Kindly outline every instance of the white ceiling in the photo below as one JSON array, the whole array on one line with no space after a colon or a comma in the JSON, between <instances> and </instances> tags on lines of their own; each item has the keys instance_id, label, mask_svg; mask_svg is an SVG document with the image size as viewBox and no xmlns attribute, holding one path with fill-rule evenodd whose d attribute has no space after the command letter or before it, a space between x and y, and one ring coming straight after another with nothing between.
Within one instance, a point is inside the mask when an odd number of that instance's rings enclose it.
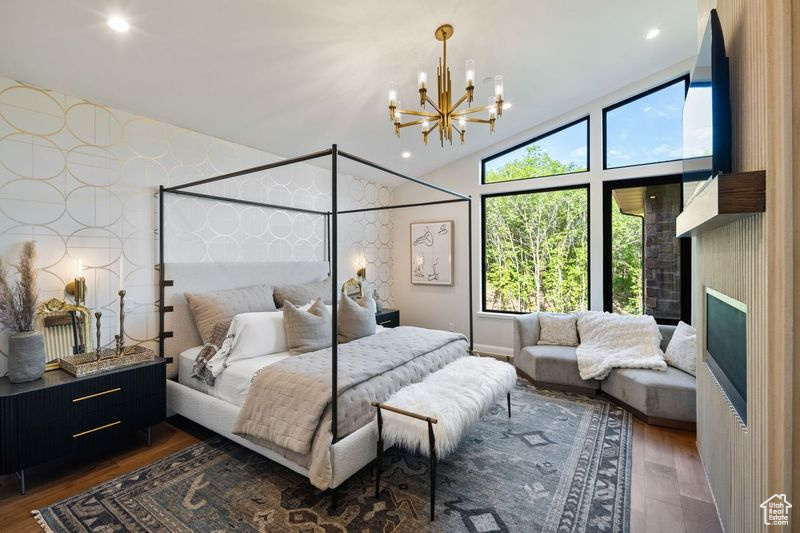
<instances>
[{"instance_id":1,"label":"white ceiling","mask_svg":"<svg viewBox=\"0 0 800 533\"><path fill-rule=\"evenodd\" d=\"M290 157L325 148L336 141L341 148L414 176L423 174L676 63L696 53L696 0L501 0L485 1L283 0L1 0L0 5L0 74ZM398 140L389 121L386 98L388 81L398 81L405 107L416 102L416 64L426 62L431 76L441 49L432 32L441 23L453 23L456 33L447 45L454 86L462 84L464 59L476 60L478 83L476 103L483 104L494 86L480 80L496 73L504 74L507 99L514 107L503 115L492 137L483 128L471 127L464 145L441 148L435 141L424 147L417 129L409 127ZM118 34L107 28L106 17L122 13L132 25L129 34ZM644 34L655 26L662 34L650 42ZM413 153L409 160L399 156L405 149Z\"/></svg>"}]
</instances>

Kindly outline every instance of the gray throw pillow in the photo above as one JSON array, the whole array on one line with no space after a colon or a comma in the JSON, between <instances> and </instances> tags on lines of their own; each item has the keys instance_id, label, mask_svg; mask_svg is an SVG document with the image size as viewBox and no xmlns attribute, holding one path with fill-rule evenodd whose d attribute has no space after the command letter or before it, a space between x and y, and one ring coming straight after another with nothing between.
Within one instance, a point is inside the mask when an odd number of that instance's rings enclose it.
<instances>
[{"instance_id":1,"label":"gray throw pillow","mask_svg":"<svg viewBox=\"0 0 800 533\"><path fill-rule=\"evenodd\" d=\"M376 330L376 303L372 296L361 297L357 301L345 295L340 300L338 307L337 319L338 325L338 341L344 343L374 334Z\"/></svg>"},{"instance_id":2,"label":"gray throw pillow","mask_svg":"<svg viewBox=\"0 0 800 533\"><path fill-rule=\"evenodd\" d=\"M297 305L304 305L316 299L321 299L326 304L331 304L331 278L329 277L324 280L302 284L275 286L273 290L274 303L278 309L282 308L287 300Z\"/></svg>"},{"instance_id":3,"label":"gray throw pillow","mask_svg":"<svg viewBox=\"0 0 800 533\"><path fill-rule=\"evenodd\" d=\"M232 319L235 315L250 312L276 311L272 296L272 287L268 285L257 285L242 288L200 293L184 293L194 318L197 329L204 344L209 342L215 325Z\"/></svg>"},{"instance_id":4,"label":"gray throw pillow","mask_svg":"<svg viewBox=\"0 0 800 533\"><path fill-rule=\"evenodd\" d=\"M331 340L332 322L330 313L321 299L317 299L307 311L300 309L287 299L283 308L284 324L289 351L293 354L300 354L319 350L331 346Z\"/></svg>"}]
</instances>

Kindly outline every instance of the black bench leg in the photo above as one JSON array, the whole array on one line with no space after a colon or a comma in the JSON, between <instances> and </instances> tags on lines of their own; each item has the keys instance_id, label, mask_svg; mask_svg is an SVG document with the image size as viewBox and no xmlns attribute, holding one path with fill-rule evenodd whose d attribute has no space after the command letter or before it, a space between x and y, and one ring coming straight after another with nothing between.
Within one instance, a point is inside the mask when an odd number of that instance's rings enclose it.
<instances>
[{"instance_id":1,"label":"black bench leg","mask_svg":"<svg viewBox=\"0 0 800 533\"><path fill-rule=\"evenodd\" d=\"M435 501L436 479L436 474L437 458L435 444L435 437L431 421L428 421L429 442L430 464L430 514L431 523L435 518Z\"/></svg>"},{"instance_id":2,"label":"black bench leg","mask_svg":"<svg viewBox=\"0 0 800 533\"><path fill-rule=\"evenodd\" d=\"M507 395L508 416L508 418L511 418L511 403L510 392L508 392Z\"/></svg>"},{"instance_id":3,"label":"black bench leg","mask_svg":"<svg viewBox=\"0 0 800 533\"><path fill-rule=\"evenodd\" d=\"M376 480L375 485L375 499L379 498L381 475L382 466L384 450L384 445L382 437L382 414L379 406L377 409L377 417L378 433L377 448L375 464L375 476Z\"/></svg>"}]
</instances>

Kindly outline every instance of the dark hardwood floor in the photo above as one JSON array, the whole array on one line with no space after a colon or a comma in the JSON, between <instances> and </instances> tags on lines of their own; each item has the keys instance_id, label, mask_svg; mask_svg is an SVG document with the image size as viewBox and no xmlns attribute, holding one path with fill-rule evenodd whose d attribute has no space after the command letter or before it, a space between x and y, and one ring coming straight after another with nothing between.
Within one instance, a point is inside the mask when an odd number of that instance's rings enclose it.
<instances>
[{"instance_id":1,"label":"dark hardwood floor","mask_svg":"<svg viewBox=\"0 0 800 533\"><path fill-rule=\"evenodd\" d=\"M696 532L713 533L721 530L714 505L696 447L694 433L655 427L634 419L633 466L631 508L631 532ZM0 476L0 528L5 533L41 531L29 511L43 507L148 464L187 447L209 436L210 432L181 418L173 418L152 428L152 446L146 447L143 439L132 440L130 445L93 460L73 460L57 462L32 469L28 473L28 493L23 496L19 494L16 476Z\"/></svg>"}]
</instances>

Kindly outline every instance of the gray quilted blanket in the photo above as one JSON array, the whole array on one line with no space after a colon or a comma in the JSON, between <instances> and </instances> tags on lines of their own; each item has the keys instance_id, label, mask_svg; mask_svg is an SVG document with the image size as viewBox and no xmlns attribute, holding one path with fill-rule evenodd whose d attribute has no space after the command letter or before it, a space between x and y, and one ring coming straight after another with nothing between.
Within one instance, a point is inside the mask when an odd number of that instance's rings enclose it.
<instances>
[{"instance_id":1,"label":"gray quilted blanket","mask_svg":"<svg viewBox=\"0 0 800 533\"><path fill-rule=\"evenodd\" d=\"M285 456L306 456L310 467L312 483L318 486L327 484L325 480L330 473L328 450L330 445L331 363L331 349L321 350L288 358L268 366L257 372L234 427L234 433L274 449L291 452ZM386 400L395 392L406 385L417 382L456 359L467 354L467 344L463 334L405 326L339 345L338 353L338 433L343 437L368 423L373 417L371 402ZM316 480L314 471L328 471L318 475Z\"/></svg>"}]
</instances>

